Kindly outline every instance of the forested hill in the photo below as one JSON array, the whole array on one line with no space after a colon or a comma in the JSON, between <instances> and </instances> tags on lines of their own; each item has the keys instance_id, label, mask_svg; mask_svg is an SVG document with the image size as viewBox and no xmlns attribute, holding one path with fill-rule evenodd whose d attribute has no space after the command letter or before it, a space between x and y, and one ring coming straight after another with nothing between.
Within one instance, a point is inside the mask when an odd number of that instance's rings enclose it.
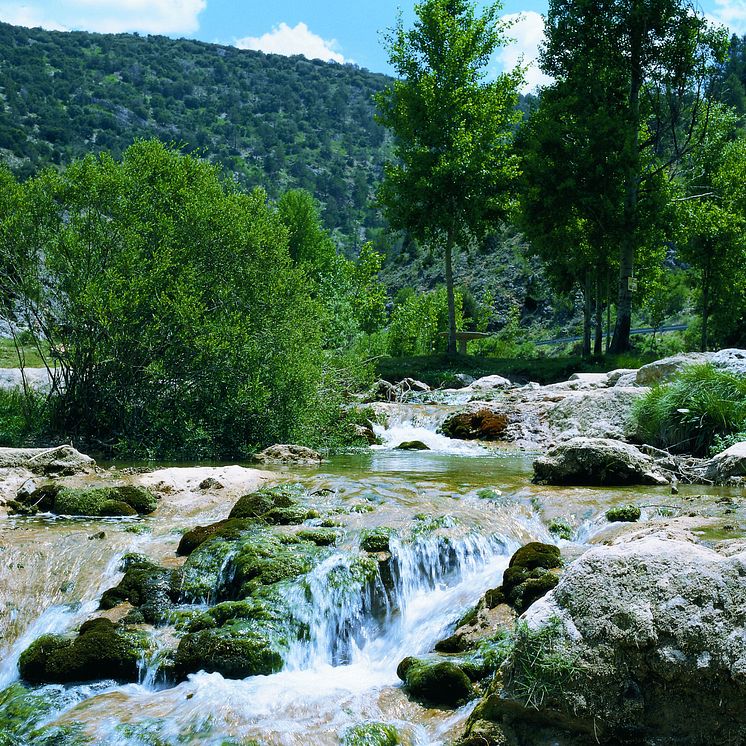
<instances>
[{"instance_id":1,"label":"forested hill","mask_svg":"<svg viewBox=\"0 0 746 746\"><path fill-rule=\"evenodd\" d=\"M324 220L350 242L358 242L361 226L370 233L381 221L368 202L380 175L389 142L383 129L375 123L372 96L389 82L386 76L345 65L280 56L193 41L154 36L118 35L32 30L0 23L0 157L23 177L50 163L64 163L92 151L107 150L118 156L134 139L155 137L184 145L186 150L201 149L207 157L235 175L243 186L263 186L273 196L290 187L305 187L325 204Z\"/></svg>"}]
</instances>

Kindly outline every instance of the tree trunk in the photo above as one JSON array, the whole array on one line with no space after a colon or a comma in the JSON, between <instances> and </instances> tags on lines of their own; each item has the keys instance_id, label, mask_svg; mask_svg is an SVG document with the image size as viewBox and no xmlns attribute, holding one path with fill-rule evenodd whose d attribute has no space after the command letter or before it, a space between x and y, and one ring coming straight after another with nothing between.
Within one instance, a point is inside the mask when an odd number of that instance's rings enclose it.
<instances>
[{"instance_id":1,"label":"tree trunk","mask_svg":"<svg viewBox=\"0 0 746 746\"><path fill-rule=\"evenodd\" d=\"M640 95L643 79L641 57L642 40L645 32L644 13L639 2L634 2L630 31L630 89L628 103L629 118L628 165L625 190L624 221L625 230L620 249L620 267L616 325L610 351L616 354L627 352L631 349L630 339L632 308L632 292L630 288L630 281L633 277L637 238L638 200L640 172L639 159Z\"/></svg>"},{"instance_id":2,"label":"tree trunk","mask_svg":"<svg viewBox=\"0 0 746 746\"><path fill-rule=\"evenodd\" d=\"M606 340L605 351L607 355L610 350L610 344L611 340L610 336L611 324L611 281L610 277L611 273L607 268L606 283L606 303L607 309L606 332Z\"/></svg>"},{"instance_id":3,"label":"tree trunk","mask_svg":"<svg viewBox=\"0 0 746 746\"><path fill-rule=\"evenodd\" d=\"M593 308L592 303L592 293L591 289L592 283L591 271L586 269L586 274L583 292L584 297L583 314L583 349L582 353L584 358L590 357L591 351L591 330L592 312Z\"/></svg>"},{"instance_id":4,"label":"tree trunk","mask_svg":"<svg viewBox=\"0 0 746 746\"><path fill-rule=\"evenodd\" d=\"M708 335L708 329L710 305L710 276L709 267L706 267L703 273L702 304L702 320L701 343L701 352L707 352L709 342Z\"/></svg>"},{"instance_id":5,"label":"tree trunk","mask_svg":"<svg viewBox=\"0 0 746 746\"><path fill-rule=\"evenodd\" d=\"M445 268L448 309L448 333L447 356L455 356L457 352L455 299L452 260L453 240L452 234L448 233L445 250Z\"/></svg>"},{"instance_id":6,"label":"tree trunk","mask_svg":"<svg viewBox=\"0 0 746 746\"><path fill-rule=\"evenodd\" d=\"M602 295L601 276L599 271L596 275L595 296L595 328L594 351L594 356L600 357L603 353L603 304Z\"/></svg>"}]
</instances>

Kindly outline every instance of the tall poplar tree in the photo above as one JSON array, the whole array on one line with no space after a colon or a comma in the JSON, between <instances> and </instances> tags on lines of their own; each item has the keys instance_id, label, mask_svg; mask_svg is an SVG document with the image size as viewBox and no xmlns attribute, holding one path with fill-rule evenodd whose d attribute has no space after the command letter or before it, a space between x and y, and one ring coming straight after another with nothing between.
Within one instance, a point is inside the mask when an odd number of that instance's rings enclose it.
<instances>
[{"instance_id":1,"label":"tall poplar tree","mask_svg":"<svg viewBox=\"0 0 746 746\"><path fill-rule=\"evenodd\" d=\"M448 353L456 353L456 318L452 252L483 236L507 214L518 163L512 149L513 134L520 115L516 109L518 87L523 79L521 69L488 78L488 65L497 49L505 43L505 25L498 16L501 6L495 2L478 14L474 3L463 0L427 0L415 6L416 18L413 28L405 30L401 18L386 40L390 61L399 78L377 97L380 122L394 133L395 161L387 166L378 196L390 225L443 252L449 313Z\"/></svg>"},{"instance_id":2,"label":"tall poplar tree","mask_svg":"<svg viewBox=\"0 0 746 746\"><path fill-rule=\"evenodd\" d=\"M609 144L608 158L620 165L624 193L619 234L619 281L616 324L612 346L613 353L629 350L636 257L645 239L646 228L641 217L641 195L664 172L681 160L696 144L695 133L703 131L697 125L708 117L708 84L715 61L721 59L727 39L720 32L713 30L693 2L686 0L550 0L546 26L546 43L540 67L559 83L581 97L588 89L588 69L594 70L594 85L605 88L605 115L620 124L621 137ZM588 166L604 164L602 160Z\"/></svg>"}]
</instances>

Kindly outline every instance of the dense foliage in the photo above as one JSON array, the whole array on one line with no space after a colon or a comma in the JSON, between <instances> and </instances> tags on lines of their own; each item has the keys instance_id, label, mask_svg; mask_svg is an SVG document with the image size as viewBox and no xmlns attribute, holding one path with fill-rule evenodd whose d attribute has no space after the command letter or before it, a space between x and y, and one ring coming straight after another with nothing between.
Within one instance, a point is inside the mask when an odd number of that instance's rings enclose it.
<instances>
[{"instance_id":1,"label":"dense foliage","mask_svg":"<svg viewBox=\"0 0 746 746\"><path fill-rule=\"evenodd\" d=\"M396 161L387 165L379 196L391 226L405 230L412 236L443 253L448 305L448 352L456 353L456 316L452 257L454 249L467 248L470 241L483 239L506 216L518 164L512 149L513 131L520 117L517 111L517 89L523 78L520 68L488 80L487 67L496 50L505 43L505 23L499 20L500 5L494 2L478 14L474 3L463 0L427 0L415 6L416 21L410 30L400 21L387 40L388 58L400 77L378 96L379 120L393 132Z\"/></svg>"},{"instance_id":2,"label":"dense foliage","mask_svg":"<svg viewBox=\"0 0 746 746\"><path fill-rule=\"evenodd\" d=\"M690 367L672 382L655 387L639 404L636 409L638 437L644 442L679 453L691 453L698 456L707 456L712 450L719 451L734 435L736 440L742 440L746 434L746 376L721 370L709 365Z\"/></svg>"},{"instance_id":3,"label":"dense foliage","mask_svg":"<svg viewBox=\"0 0 746 746\"><path fill-rule=\"evenodd\" d=\"M384 87L388 78L353 67L273 55L187 40L174 40L160 36L107 35L79 32L63 33L15 27L0 22L0 156L18 175L29 176L48 163L63 164L91 152L109 151L116 159L135 139L157 137L167 143L183 143L188 151L198 150L212 162L221 165L246 188L261 186L274 198L289 188L304 188L323 202L325 226L338 230L347 243L358 247L361 227L373 232L382 223L370 200L388 150L384 129L374 122L373 95Z\"/></svg>"},{"instance_id":4,"label":"dense foliage","mask_svg":"<svg viewBox=\"0 0 746 746\"><path fill-rule=\"evenodd\" d=\"M135 143L118 162L108 155L89 156L62 171L48 170L19 186L6 172L3 177L14 204L0 213L0 226L7 262L0 270L0 284L5 300L3 318L20 328L30 328L56 377L57 395L50 398L52 428L108 449L118 449L129 454L215 458L234 457L256 446L295 439L320 445L340 425L340 386L333 384L334 366L325 365L324 337L332 316L315 289L326 280L323 267L314 278L303 262L294 262L288 249L289 226L282 210L272 207L260 189L247 194L220 179L216 167L152 141ZM357 265L330 255L335 271L356 275ZM333 295L337 305L354 306L345 287ZM364 268L361 281L375 294L375 283ZM308 256L311 249L295 246Z\"/></svg>"}]
</instances>

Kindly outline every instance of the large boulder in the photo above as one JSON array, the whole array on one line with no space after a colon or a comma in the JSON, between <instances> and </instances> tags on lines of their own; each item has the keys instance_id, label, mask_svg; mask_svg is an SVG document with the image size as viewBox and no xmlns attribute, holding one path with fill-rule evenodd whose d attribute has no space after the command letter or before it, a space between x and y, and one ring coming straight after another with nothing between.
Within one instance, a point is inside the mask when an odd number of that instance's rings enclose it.
<instances>
[{"instance_id":1,"label":"large boulder","mask_svg":"<svg viewBox=\"0 0 746 746\"><path fill-rule=\"evenodd\" d=\"M268 464L296 464L307 465L318 464L324 459L319 453L307 447L291 444L276 444L267 448L254 456L253 461L257 463Z\"/></svg>"},{"instance_id":2,"label":"large boulder","mask_svg":"<svg viewBox=\"0 0 746 746\"><path fill-rule=\"evenodd\" d=\"M659 535L630 535L609 546L593 548L566 569L556 589L529 608L515 637L515 646L502 671L502 680L481 708L481 717L501 722L510 744L645 744L691 746L746 743L746 624L743 611L746 606L746 553L743 544L721 548L720 553L685 540Z\"/></svg>"},{"instance_id":3,"label":"large boulder","mask_svg":"<svg viewBox=\"0 0 746 746\"><path fill-rule=\"evenodd\" d=\"M469 389L475 392L481 392L502 391L513 387L514 385L510 380L502 376L496 375L492 375L480 378L479 378L468 386Z\"/></svg>"},{"instance_id":4,"label":"large boulder","mask_svg":"<svg viewBox=\"0 0 746 746\"><path fill-rule=\"evenodd\" d=\"M156 496L146 488L132 485L114 486L103 486L88 488L77 488L65 487L59 484L51 483L42 486L29 493L22 488L14 500L7 502L11 512L23 515L34 515L41 512L70 516L126 517L150 514L156 510L158 502Z\"/></svg>"},{"instance_id":5,"label":"large boulder","mask_svg":"<svg viewBox=\"0 0 746 746\"><path fill-rule=\"evenodd\" d=\"M626 439L634 433L635 427L633 413L634 403L647 393L649 389L639 387L603 388L595 390L571 393L546 411L545 422L557 439L566 440L577 437Z\"/></svg>"},{"instance_id":6,"label":"large boulder","mask_svg":"<svg viewBox=\"0 0 746 746\"><path fill-rule=\"evenodd\" d=\"M511 413L506 410L500 410L480 405L478 408L471 408L451 415L442 423L441 430L448 437L465 440L484 440L489 441L506 439L508 428L511 423Z\"/></svg>"},{"instance_id":7,"label":"large boulder","mask_svg":"<svg viewBox=\"0 0 746 746\"><path fill-rule=\"evenodd\" d=\"M711 356L707 353L699 353L694 352L679 354L658 360L641 367L634 376L636 384L642 386L650 386L668 381L675 377L687 367L708 362Z\"/></svg>"},{"instance_id":8,"label":"large boulder","mask_svg":"<svg viewBox=\"0 0 746 746\"><path fill-rule=\"evenodd\" d=\"M718 368L742 375L746 375L746 350L736 349L724 349L712 354L710 360L711 363Z\"/></svg>"},{"instance_id":9,"label":"large boulder","mask_svg":"<svg viewBox=\"0 0 746 746\"><path fill-rule=\"evenodd\" d=\"M736 479L746 477L746 442L739 442L712 458L706 465L706 475L707 479L718 484L724 484Z\"/></svg>"},{"instance_id":10,"label":"large boulder","mask_svg":"<svg viewBox=\"0 0 746 746\"><path fill-rule=\"evenodd\" d=\"M421 659L409 657L402 660L397 669L397 674L404 683L405 688L415 698L423 702L437 706L454 707L462 704L473 697L473 687L470 679L464 670L456 663L437 659Z\"/></svg>"},{"instance_id":11,"label":"large boulder","mask_svg":"<svg viewBox=\"0 0 746 746\"><path fill-rule=\"evenodd\" d=\"M53 448L37 448L33 449L11 448L0 448L0 468L23 468L38 474L53 475L71 475L90 470L95 465L95 461L90 457L81 453L68 444Z\"/></svg>"},{"instance_id":12,"label":"large boulder","mask_svg":"<svg viewBox=\"0 0 746 746\"><path fill-rule=\"evenodd\" d=\"M26 368L22 370L18 368L0 368L0 390L14 390L23 389L25 386L33 390L43 393L48 393L52 387L52 382L49 372L46 368Z\"/></svg>"},{"instance_id":13,"label":"large boulder","mask_svg":"<svg viewBox=\"0 0 746 746\"><path fill-rule=\"evenodd\" d=\"M614 440L599 438L576 438L550 449L547 455L534 461L534 481L539 484L556 485L604 485L613 486L636 485L666 485L671 481L656 466L654 460L632 445Z\"/></svg>"}]
</instances>

